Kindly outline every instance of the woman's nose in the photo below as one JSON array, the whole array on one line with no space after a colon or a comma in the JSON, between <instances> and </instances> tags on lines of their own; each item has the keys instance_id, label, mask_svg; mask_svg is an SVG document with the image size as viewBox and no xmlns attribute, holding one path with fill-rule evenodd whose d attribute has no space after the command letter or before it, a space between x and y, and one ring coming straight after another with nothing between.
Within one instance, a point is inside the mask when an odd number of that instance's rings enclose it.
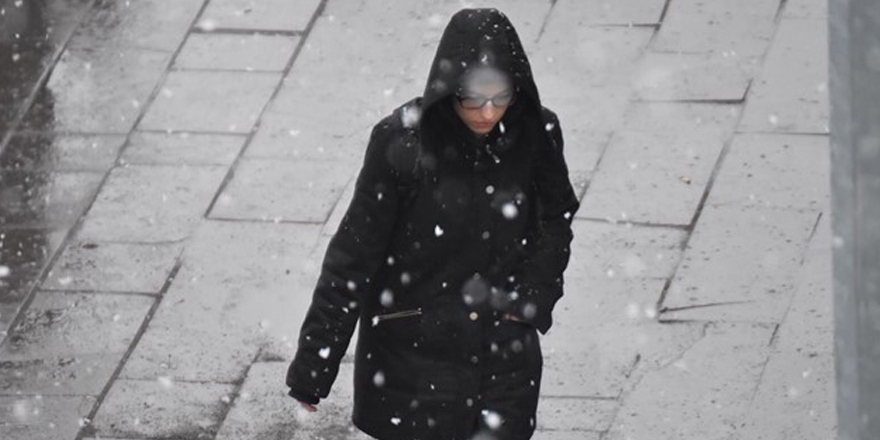
<instances>
[{"instance_id":1,"label":"woman's nose","mask_svg":"<svg viewBox=\"0 0 880 440\"><path fill-rule=\"evenodd\" d=\"M494 119L499 109L489 100L481 109L481 114L484 118L489 119Z\"/></svg>"}]
</instances>

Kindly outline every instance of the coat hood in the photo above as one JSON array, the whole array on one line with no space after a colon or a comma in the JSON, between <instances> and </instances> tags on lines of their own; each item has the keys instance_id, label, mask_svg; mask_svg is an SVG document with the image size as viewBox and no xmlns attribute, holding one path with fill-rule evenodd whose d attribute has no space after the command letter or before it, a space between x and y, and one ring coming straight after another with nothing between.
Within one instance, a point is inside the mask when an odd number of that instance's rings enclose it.
<instances>
[{"instance_id":1,"label":"coat hood","mask_svg":"<svg viewBox=\"0 0 880 440\"><path fill-rule=\"evenodd\" d=\"M461 88L464 77L474 69L480 67L493 68L505 74L515 87L517 95L516 100L506 113L500 125L506 125L507 129L497 127L486 139L487 143L493 144L495 151L503 151L516 143L521 134L523 124L516 120L523 118L536 122L541 120L542 108L537 88L532 76L531 67L516 30L506 15L494 8L462 9L452 16L443 33L436 51L419 107L422 130L433 134L429 138L442 137L441 133L450 131L435 127L452 125L452 131L458 133L470 142L479 142L453 112L450 98ZM439 141L430 138L428 142Z\"/></svg>"},{"instance_id":2,"label":"coat hood","mask_svg":"<svg viewBox=\"0 0 880 440\"><path fill-rule=\"evenodd\" d=\"M441 38L429 73L425 90L423 94L422 110L426 111L440 100L455 93L460 86L462 78L469 69L480 66L491 67L508 74L520 93L532 101L529 103L539 109L541 105L537 89L533 79L530 65L517 33L507 16L497 9L463 9L452 16Z\"/></svg>"}]
</instances>

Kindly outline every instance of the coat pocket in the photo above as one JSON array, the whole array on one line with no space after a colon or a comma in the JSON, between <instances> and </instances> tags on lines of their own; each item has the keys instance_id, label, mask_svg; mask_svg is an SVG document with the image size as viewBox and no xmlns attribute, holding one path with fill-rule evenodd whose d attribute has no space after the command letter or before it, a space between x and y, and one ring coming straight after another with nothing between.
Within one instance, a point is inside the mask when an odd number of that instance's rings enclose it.
<instances>
[{"instance_id":1,"label":"coat pocket","mask_svg":"<svg viewBox=\"0 0 880 440\"><path fill-rule=\"evenodd\" d=\"M421 307L417 309L405 310L384 314L375 315L372 319L372 325L375 326L379 325L382 322L392 320L418 316L422 315Z\"/></svg>"}]
</instances>

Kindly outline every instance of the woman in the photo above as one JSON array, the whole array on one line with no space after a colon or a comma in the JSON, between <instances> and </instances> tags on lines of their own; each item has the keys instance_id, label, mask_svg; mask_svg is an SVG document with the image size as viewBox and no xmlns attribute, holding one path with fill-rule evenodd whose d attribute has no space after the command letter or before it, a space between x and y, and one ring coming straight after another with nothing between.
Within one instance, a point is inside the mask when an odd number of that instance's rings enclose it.
<instances>
[{"instance_id":1,"label":"woman","mask_svg":"<svg viewBox=\"0 0 880 440\"><path fill-rule=\"evenodd\" d=\"M569 180L557 115L541 105L528 61L515 30L504 14L494 9L465 9L453 15L441 38L423 96L407 102L373 127L350 206L328 247L314 296L301 330L298 349L285 377L292 396L311 412L329 392L358 319L361 323L355 356L354 425L378 439L470 439L475 435L498 439L528 439L533 434L543 361L537 334L549 331L553 304L562 296L563 272L568 263L572 219L579 205Z\"/></svg>"}]
</instances>

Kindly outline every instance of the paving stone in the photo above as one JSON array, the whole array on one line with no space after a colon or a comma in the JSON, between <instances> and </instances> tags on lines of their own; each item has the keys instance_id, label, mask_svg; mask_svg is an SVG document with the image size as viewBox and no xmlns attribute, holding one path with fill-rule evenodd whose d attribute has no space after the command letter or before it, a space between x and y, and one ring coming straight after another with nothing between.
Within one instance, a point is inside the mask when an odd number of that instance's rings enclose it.
<instances>
[{"instance_id":1,"label":"paving stone","mask_svg":"<svg viewBox=\"0 0 880 440\"><path fill-rule=\"evenodd\" d=\"M767 440L783 438L793 438L813 440L835 438L837 428L833 328L833 320L830 230L828 219L824 218L808 252L795 298L785 320L779 328L776 347L768 363L743 427L734 440L746 439Z\"/></svg>"},{"instance_id":2,"label":"paving stone","mask_svg":"<svg viewBox=\"0 0 880 440\"><path fill-rule=\"evenodd\" d=\"M346 186L345 189L333 208L329 219L325 222L321 233L325 236L332 236L337 232L344 216L353 199L356 180L356 177L352 177Z\"/></svg>"},{"instance_id":3,"label":"paving stone","mask_svg":"<svg viewBox=\"0 0 880 440\"><path fill-rule=\"evenodd\" d=\"M755 68L749 63L732 56L724 56L720 54L662 53L650 52L645 55L639 68L635 86L638 97L643 100L672 101L740 101L744 99Z\"/></svg>"},{"instance_id":4,"label":"paving stone","mask_svg":"<svg viewBox=\"0 0 880 440\"><path fill-rule=\"evenodd\" d=\"M23 171L7 171L0 174L0 224L7 226L22 226L30 228L65 228L73 225L94 197L103 177L102 173L89 172Z\"/></svg>"},{"instance_id":5,"label":"paving stone","mask_svg":"<svg viewBox=\"0 0 880 440\"><path fill-rule=\"evenodd\" d=\"M168 76L159 93L139 125L142 130L194 131L224 133L246 133L250 131L280 80L280 74L263 72L185 71L173 71Z\"/></svg>"},{"instance_id":6,"label":"paving stone","mask_svg":"<svg viewBox=\"0 0 880 440\"><path fill-rule=\"evenodd\" d=\"M95 403L95 398L87 396L0 396L0 435L5 440L68 439L74 439L80 430L85 418Z\"/></svg>"},{"instance_id":7,"label":"paving stone","mask_svg":"<svg viewBox=\"0 0 880 440\"><path fill-rule=\"evenodd\" d=\"M138 48L173 52L180 44L203 3L203 0L190 0L167 2L160 0L139 0L135 1L101 3L79 27L71 39L70 45L79 48L105 47L110 48Z\"/></svg>"},{"instance_id":8,"label":"paving stone","mask_svg":"<svg viewBox=\"0 0 880 440\"><path fill-rule=\"evenodd\" d=\"M589 285L617 279L639 279L643 278L664 279L672 275L681 255L681 246L685 238L685 232L678 229L636 226L632 224L576 220L572 224L573 232L572 255L565 276L583 279Z\"/></svg>"},{"instance_id":9,"label":"paving stone","mask_svg":"<svg viewBox=\"0 0 880 440\"><path fill-rule=\"evenodd\" d=\"M231 382L239 380L260 349L274 344L283 348L277 355L286 357L292 354L317 278L320 262L313 258L312 252L320 233L318 226L312 225L207 221L202 223L190 240L184 253L182 266L159 306L142 338L121 373L121 377L151 379L165 375L181 380Z\"/></svg>"},{"instance_id":10,"label":"paving stone","mask_svg":"<svg viewBox=\"0 0 880 440\"><path fill-rule=\"evenodd\" d=\"M6 228L0 227L0 265L8 274L0 278L0 345L4 341L8 333L9 326L18 312L20 307L36 284L39 277L46 264L58 249L62 243L67 233L67 229L48 229Z\"/></svg>"},{"instance_id":11,"label":"paving stone","mask_svg":"<svg viewBox=\"0 0 880 440\"><path fill-rule=\"evenodd\" d=\"M617 400L609 399L562 398L545 396L540 399L536 420L537 430L560 431L573 431L577 432L588 431L604 431L608 429L615 415L618 404Z\"/></svg>"},{"instance_id":12,"label":"paving stone","mask_svg":"<svg viewBox=\"0 0 880 440\"><path fill-rule=\"evenodd\" d=\"M157 380L116 380L98 411L92 425L101 438L116 436L127 438L137 437L160 438L206 438L212 438L218 429L234 390L234 386L227 384L179 382L163 377Z\"/></svg>"},{"instance_id":13,"label":"paving stone","mask_svg":"<svg viewBox=\"0 0 880 440\"><path fill-rule=\"evenodd\" d=\"M171 54L149 50L120 49L85 49L69 48L62 55L54 67L46 85L38 94L35 102L25 118L24 125L25 130L39 132L106 133L128 133L161 76Z\"/></svg>"},{"instance_id":14,"label":"paving stone","mask_svg":"<svg viewBox=\"0 0 880 440\"><path fill-rule=\"evenodd\" d=\"M786 0L782 16L785 18L798 18L821 19L828 19L828 2L824 0Z\"/></svg>"},{"instance_id":15,"label":"paving stone","mask_svg":"<svg viewBox=\"0 0 880 440\"><path fill-rule=\"evenodd\" d=\"M812 358L833 356L833 308L831 238L832 234L829 216L823 213L810 244L798 277L799 281L793 301L778 331L777 350L781 352L796 353Z\"/></svg>"},{"instance_id":16,"label":"paving stone","mask_svg":"<svg viewBox=\"0 0 880 440\"><path fill-rule=\"evenodd\" d=\"M624 117L625 129L653 132L673 132L706 131L715 133L718 139L727 139L734 129L739 117L741 105L732 104L693 103L636 102L631 105Z\"/></svg>"},{"instance_id":17,"label":"paving stone","mask_svg":"<svg viewBox=\"0 0 880 440\"><path fill-rule=\"evenodd\" d=\"M828 136L818 136L755 134L738 134L734 138L714 183L707 202L713 205L728 205L821 210L830 196L830 149Z\"/></svg>"},{"instance_id":18,"label":"paving stone","mask_svg":"<svg viewBox=\"0 0 880 440\"><path fill-rule=\"evenodd\" d=\"M554 431L538 430L533 437L543 440L601 440L603 434L599 432L581 431Z\"/></svg>"},{"instance_id":19,"label":"paving stone","mask_svg":"<svg viewBox=\"0 0 880 440\"><path fill-rule=\"evenodd\" d=\"M768 347L773 331L772 326L755 326L746 324L710 325L705 336L692 346L681 358L645 374L632 392L626 396L610 431L606 437L613 440L636 438L667 439L698 438L728 438L735 430L734 424L748 411L750 399L759 380L768 354Z\"/></svg>"},{"instance_id":20,"label":"paving stone","mask_svg":"<svg viewBox=\"0 0 880 440\"><path fill-rule=\"evenodd\" d=\"M301 31L305 29L320 3L320 0L302 0L293 2L280 0L212 0L204 11L197 26L209 30L215 28L267 30L280 31Z\"/></svg>"},{"instance_id":21,"label":"paving stone","mask_svg":"<svg viewBox=\"0 0 880 440\"><path fill-rule=\"evenodd\" d=\"M567 97L574 101L591 86L600 87L612 85L630 88L640 59L654 32L652 28L608 27L548 27L533 51L527 51L542 98L553 99Z\"/></svg>"},{"instance_id":22,"label":"paving stone","mask_svg":"<svg viewBox=\"0 0 880 440\"><path fill-rule=\"evenodd\" d=\"M54 265L41 287L50 290L82 290L159 293L167 278L182 248L181 244L136 244L114 243L76 242L68 245Z\"/></svg>"},{"instance_id":23,"label":"paving stone","mask_svg":"<svg viewBox=\"0 0 880 440\"><path fill-rule=\"evenodd\" d=\"M204 69L258 71L282 71L292 56L300 37L254 34L248 35L226 34L212 34L193 34L189 36L181 52L176 59L175 66L180 69Z\"/></svg>"},{"instance_id":24,"label":"paving stone","mask_svg":"<svg viewBox=\"0 0 880 440\"><path fill-rule=\"evenodd\" d=\"M0 167L7 169L26 170L30 171L39 170L74 171L107 171L114 165L117 155L126 137L119 135L44 135L16 135L0 155Z\"/></svg>"},{"instance_id":25,"label":"paving stone","mask_svg":"<svg viewBox=\"0 0 880 440\"><path fill-rule=\"evenodd\" d=\"M122 163L149 165L221 165L228 166L232 164L245 143L245 137L241 135L232 135L185 133L170 134L166 133L156 133L134 132L131 137L122 157Z\"/></svg>"},{"instance_id":26,"label":"paving stone","mask_svg":"<svg viewBox=\"0 0 880 440\"><path fill-rule=\"evenodd\" d=\"M541 392L547 396L570 396L616 398L628 382L631 373L637 364L654 364L679 355L702 334L702 325L667 325L656 322L656 307L667 277L671 275L680 254L679 246L684 237L683 231L660 228L651 228L575 220L571 260L565 275L566 292L554 309L554 326L542 341L542 349L545 356L545 370Z\"/></svg>"},{"instance_id":27,"label":"paving stone","mask_svg":"<svg viewBox=\"0 0 880 440\"><path fill-rule=\"evenodd\" d=\"M321 223L326 221L346 184L355 172L337 164L302 161L281 162L277 160L265 159L246 159L239 162L233 178L221 194L219 200L210 213L210 218L239 219L286 220Z\"/></svg>"},{"instance_id":28,"label":"paving stone","mask_svg":"<svg viewBox=\"0 0 880 440\"><path fill-rule=\"evenodd\" d=\"M756 132L815 133L829 133L829 104L827 84L828 72L828 58L827 51L816 49L827 47L827 23L825 19L782 19L773 44L768 53L761 74L751 87L739 131ZM803 43L810 40L810 44Z\"/></svg>"},{"instance_id":29,"label":"paving stone","mask_svg":"<svg viewBox=\"0 0 880 440\"><path fill-rule=\"evenodd\" d=\"M779 8L779 1L754 0L705 2L701 0L677 0L670 3L662 26L650 49L655 51L676 52L724 52L735 54L743 59L753 59L763 55L772 37L775 26L774 20Z\"/></svg>"},{"instance_id":30,"label":"paving stone","mask_svg":"<svg viewBox=\"0 0 880 440\"><path fill-rule=\"evenodd\" d=\"M675 132L667 131L658 133L621 131L615 134L604 154L584 199L584 210L578 212L578 217L632 221L645 223L687 225L691 222L723 146L723 141L714 132L702 131Z\"/></svg>"},{"instance_id":31,"label":"paving stone","mask_svg":"<svg viewBox=\"0 0 880 440\"><path fill-rule=\"evenodd\" d=\"M776 343L742 426L731 440L795 438L813 440L836 438L837 421L835 403L834 341L832 287L832 255L830 222L827 216L822 216L799 274L799 283L790 308L777 332Z\"/></svg>"},{"instance_id":32,"label":"paving stone","mask_svg":"<svg viewBox=\"0 0 880 440\"><path fill-rule=\"evenodd\" d=\"M137 295L74 294L50 292L39 292L0 350L0 357L4 360L0 365L0 394L15 394L70 395L75 394L98 395L106 384L138 330L153 302L153 298Z\"/></svg>"},{"instance_id":33,"label":"paving stone","mask_svg":"<svg viewBox=\"0 0 880 440\"><path fill-rule=\"evenodd\" d=\"M792 305L778 331L776 345L765 370L743 427L732 440L754 439L759 440L790 438L813 440L836 438L837 421L835 403L834 341L832 291L832 265L830 220L823 216L811 243L799 277L800 281Z\"/></svg>"},{"instance_id":34,"label":"paving stone","mask_svg":"<svg viewBox=\"0 0 880 440\"><path fill-rule=\"evenodd\" d=\"M617 0L613 1L605 0L558 0L552 10L549 19L546 24L547 28L564 29L570 30L589 25L631 25L658 24L665 4L664 0Z\"/></svg>"},{"instance_id":35,"label":"paving stone","mask_svg":"<svg viewBox=\"0 0 880 440\"><path fill-rule=\"evenodd\" d=\"M287 389L283 381L288 366L288 362L257 362L251 366L241 390L216 438L220 440L228 440L246 438L252 439L295 438L370 439L351 424L350 418L352 403L353 363L343 362L340 366L340 371L329 396L318 405L319 411L313 414L306 412L287 393Z\"/></svg>"},{"instance_id":36,"label":"paving stone","mask_svg":"<svg viewBox=\"0 0 880 440\"><path fill-rule=\"evenodd\" d=\"M198 224L227 171L222 167L161 166L128 166L113 169L85 218L77 237L84 241L157 242L179 240L187 237Z\"/></svg>"},{"instance_id":37,"label":"paving stone","mask_svg":"<svg viewBox=\"0 0 880 440\"><path fill-rule=\"evenodd\" d=\"M799 267L818 216L816 211L796 211L762 208L744 208L732 205L716 206L709 205L704 208L679 268L670 286L663 306L669 310L663 313L663 319L691 319L780 323L790 303Z\"/></svg>"}]
</instances>

